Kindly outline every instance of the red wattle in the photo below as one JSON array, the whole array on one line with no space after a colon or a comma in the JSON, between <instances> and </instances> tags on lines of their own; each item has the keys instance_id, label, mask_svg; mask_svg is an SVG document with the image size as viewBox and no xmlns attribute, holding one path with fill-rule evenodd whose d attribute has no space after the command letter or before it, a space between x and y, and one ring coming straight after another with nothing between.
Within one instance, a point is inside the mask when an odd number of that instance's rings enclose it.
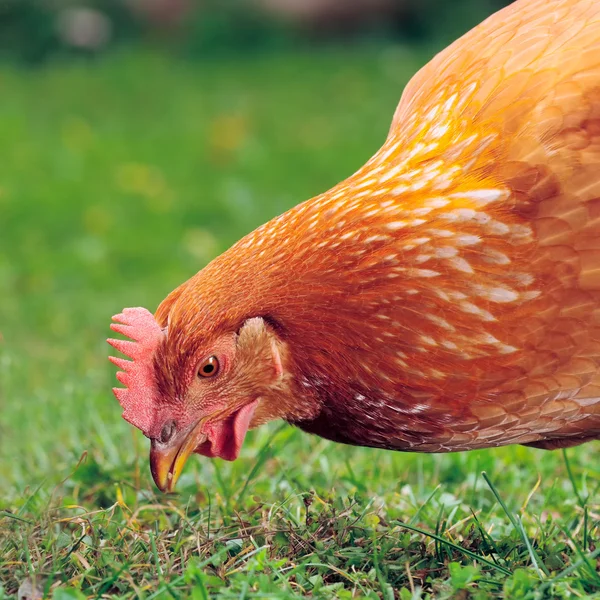
<instances>
[{"instance_id":1,"label":"red wattle","mask_svg":"<svg viewBox=\"0 0 600 600\"><path fill-rule=\"evenodd\" d=\"M237 458L249 427L254 412L258 403L258 399L241 408L227 418L223 420L208 424L205 431L209 439L199 446L194 452L211 458L215 457L219 457L225 460L233 461Z\"/></svg>"}]
</instances>

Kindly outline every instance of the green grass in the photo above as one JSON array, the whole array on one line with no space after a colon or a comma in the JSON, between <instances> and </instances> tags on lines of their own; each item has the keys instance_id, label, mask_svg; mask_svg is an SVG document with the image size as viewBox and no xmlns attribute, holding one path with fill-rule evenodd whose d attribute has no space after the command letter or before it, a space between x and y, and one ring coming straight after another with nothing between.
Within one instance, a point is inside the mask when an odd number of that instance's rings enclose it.
<instances>
[{"instance_id":1,"label":"green grass","mask_svg":"<svg viewBox=\"0 0 600 600\"><path fill-rule=\"evenodd\" d=\"M147 467L147 441L123 421L110 389L115 379L105 340L111 315L128 305L154 307L169 291L246 232L298 202L326 189L358 168L382 143L403 85L425 57L392 47L185 64L150 55L123 54L104 61L25 72L0 67L0 219L0 403L0 598L14 598L22 581L34 577L44 593L57 599L110 596L152 598L401 598L600 598L598 562L600 468L593 443L561 454L516 447L445 456L412 455L335 445L279 424L251 433L236 463L192 458L174 495L162 495L153 487Z\"/></svg>"}]
</instances>

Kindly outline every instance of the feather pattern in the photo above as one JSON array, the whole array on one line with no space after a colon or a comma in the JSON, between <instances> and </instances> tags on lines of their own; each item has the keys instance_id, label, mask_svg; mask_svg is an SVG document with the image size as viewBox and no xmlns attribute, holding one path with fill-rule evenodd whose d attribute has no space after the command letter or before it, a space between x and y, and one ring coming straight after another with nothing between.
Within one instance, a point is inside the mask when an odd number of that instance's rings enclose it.
<instances>
[{"instance_id":1,"label":"feather pattern","mask_svg":"<svg viewBox=\"0 0 600 600\"><path fill-rule=\"evenodd\" d=\"M288 349L294 397L299 407L285 418L306 430L345 443L428 452L463 450L515 443L552 447L569 445L600 436L600 124L600 4L594 0L520 0L497 13L439 54L410 81L402 97L384 145L359 171L324 194L303 203L255 230L168 296L156 313L158 327L169 325L169 336L158 339L154 374L165 397L181 397L180 376L194 366L187 363L221 334L238 330L247 319L259 316L271 322Z\"/></svg>"}]
</instances>

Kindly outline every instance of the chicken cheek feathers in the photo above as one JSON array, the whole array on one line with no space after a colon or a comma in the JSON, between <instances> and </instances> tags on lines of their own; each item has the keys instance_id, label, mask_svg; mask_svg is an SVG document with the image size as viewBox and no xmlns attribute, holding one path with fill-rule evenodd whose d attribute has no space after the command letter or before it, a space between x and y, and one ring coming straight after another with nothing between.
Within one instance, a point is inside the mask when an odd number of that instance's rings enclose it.
<instances>
[{"instance_id":1,"label":"chicken cheek feathers","mask_svg":"<svg viewBox=\"0 0 600 600\"><path fill-rule=\"evenodd\" d=\"M194 452L209 457L218 457L227 460L235 460L238 456L247 432L250 427L259 403L269 403L269 389L281 379L284 369L280 352L274 336L262 318L256 317L247 320L232 339L233 348L225 349L229 342L225 340L212 347L216 357L229 357L225 362L229 365L223 373L219 373L212 377L201 377L202 365L209 364L205 358L201 363L198 379L190 391L190 405L205 406L200 411L206 414L197 416L207 419L203 431L208 438Z\"/></svg>"}]
</instances>

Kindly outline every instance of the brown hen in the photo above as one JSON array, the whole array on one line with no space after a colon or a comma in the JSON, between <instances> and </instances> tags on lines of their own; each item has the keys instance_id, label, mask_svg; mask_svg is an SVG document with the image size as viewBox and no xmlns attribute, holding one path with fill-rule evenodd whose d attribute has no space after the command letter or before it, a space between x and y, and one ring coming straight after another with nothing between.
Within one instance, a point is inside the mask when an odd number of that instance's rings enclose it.
<instances>
[{"instance_id":1,"label":"brown hen","mask_svg":"<svg viewBox=\"0 0 600 600\"><path fill-rule=\"evenodd\" d=\"M111 359L124 370L117 375L127 388L114 390L124 409L123 416L151 439L151 467L158 487L171 490L191 452L235 459L248 429L281 418L307 431L342 443L419 452L447 452L517 443L546 448L568 447L600 436L600 16L598 0L521 0L494 15L435 57L406 86L385 144L363 168L331 190L297 206L248 235L167 297L154 316L143 309L125 309L112 328L135 341L111 340L112 345L134 360Z\"/></svg>"}]
</instances>

